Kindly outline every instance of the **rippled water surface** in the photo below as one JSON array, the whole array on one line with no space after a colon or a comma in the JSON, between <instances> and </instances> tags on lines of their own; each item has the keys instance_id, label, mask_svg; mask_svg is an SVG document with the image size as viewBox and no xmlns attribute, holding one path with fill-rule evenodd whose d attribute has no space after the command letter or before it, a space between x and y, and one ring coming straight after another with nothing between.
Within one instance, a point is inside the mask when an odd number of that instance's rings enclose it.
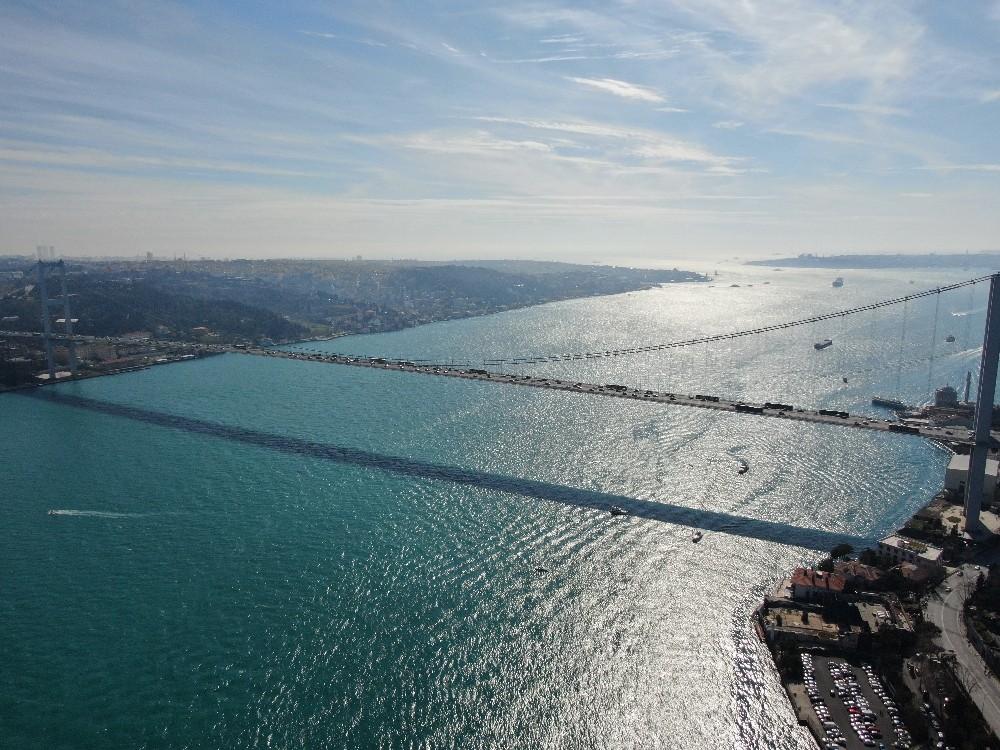
<instances>
[{"instance_id":1,"label":"rippled water surface","mask_svg":"<svg viewBox=\"0 0 1000 750\"><path fill-rule=\"evenodd\" d=\"M0 489L6 520L0 536L0 747L216 748L809 748L747 619L758 599L791 567L818 558L816 547L844 536L871 539L894 528L940 486L948 454L920 439L502 385L312 363L229 355L50 388L61 402L19 394L0 395ZM978 288L741 341L626 357L507 368L564 378L875 413L868 403L874 393L925 402L937 384L963 385L981 342L986 289ZM610 298L591 298L387 334L310 344L303 348L480 364L487 358L586 352L662 343L800 318L936 287L974 274L860 273L836 291L827 272L732 268L713 284L678 285ZM630 516L610 517L610 504L629 506ZM811 344L824 337L836 343L820 353Z\"/></svg>"}]
</instances>

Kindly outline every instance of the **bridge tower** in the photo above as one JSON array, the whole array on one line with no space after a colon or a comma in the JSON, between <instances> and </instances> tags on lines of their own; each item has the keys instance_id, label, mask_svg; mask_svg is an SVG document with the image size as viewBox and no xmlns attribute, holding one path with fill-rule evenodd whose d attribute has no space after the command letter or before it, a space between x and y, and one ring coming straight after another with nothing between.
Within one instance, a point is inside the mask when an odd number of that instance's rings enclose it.
<instances>
[{"instance_id":1,"label":"bridge tower","mask_svg":"<svg viewBox=\"0 0 1000 750\"><path fill-rule=\"evenodd\" d=\"M980 373L974 427L974 443L970 458L966 495L964 501L964 512L967 532L972 535L983 532L980 518L986 462L991 445L991 432L995 391L1000 357L1000 274L994 274L991 278L990 291L980 369Z\"/></svg>"},{"instance_id":2,"label":"bridge tower","mask_svg":"<svg viewBox=\"0 0 1000 750\"><path fill-rule=\"evenodd\" d=\"M56 376L52 341L63 338L58 334L53 334L51 307L62 307L63 317L60 322L64 322L69 358L69 363L72 379L77 377L77 361L75 343L72 339L72 317L66 279L64 261L46 263L40 260L37 265L39 292L42 303L42 316L49 382L55 382ZM58 271L60 293L58 298L50 298L48 287L54 271Z\"/></svg>"}]
</instances>

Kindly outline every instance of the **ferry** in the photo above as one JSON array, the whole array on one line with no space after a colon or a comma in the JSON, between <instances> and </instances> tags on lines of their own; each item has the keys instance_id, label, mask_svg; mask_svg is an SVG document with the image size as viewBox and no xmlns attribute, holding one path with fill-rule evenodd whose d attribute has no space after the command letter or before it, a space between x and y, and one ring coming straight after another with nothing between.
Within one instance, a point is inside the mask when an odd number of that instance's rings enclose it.
<instances>
[{"instance_id":1,"label":"ferry","mask_svg":"<svg viewBox=\"0 0 1000 750\"><path fill-rule=\"evenodd\" d=\"M844 281L842 277L837 277L832 283L832 287L836 288L840 288L844 285Z\"/></svg>"},{"instance_id":2,"label":"ferry","mask_svg":"<svg viewBox=\"0 0 1000 750\"><path fill-rule=\"evenodd\" d=\"M815 343L813 347L817 350L821 350L826 348L832 345L834 342L830 339L825 339Z\"/></svg>"},{"instance_id":3,"label":"ferry","mask_svg":"<svg viewBox=\"0 0 1000 750\"><path fill-rule=\"evenodd\" d=\"M897 399L886 397L879 396L871 398L871 405L894 410L904 410L910 408L907 404Z\"/></svg>"}]
</instances>

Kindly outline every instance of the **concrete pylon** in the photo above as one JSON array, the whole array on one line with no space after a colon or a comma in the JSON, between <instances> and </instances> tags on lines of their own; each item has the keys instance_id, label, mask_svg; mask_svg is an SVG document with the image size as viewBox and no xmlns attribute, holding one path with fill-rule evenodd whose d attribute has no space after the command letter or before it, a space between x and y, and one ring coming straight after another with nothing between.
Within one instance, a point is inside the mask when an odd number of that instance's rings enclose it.
<instances>
[{"instance_id":1,"label":"concrete pylon","mask_svg":"<svg viewBox=\"0 0 1000 750\"><path fill-rule=\"evenodd\" d=\"M974 444L971 452L964 510L966 530L971 536L982 535L985 530L980 520L986 464L992 441L991 434L994 401L1000 351L1000 273L991 276L990 291L981 361L974 429Z\"/></svg>"},{"instance_id":2,"label":"concrete pylon","mask_svg":"<svg viewBox=\"0 0 1000 750\"><path fill-rule=\"evenodd\" d=\"M52 343L62 337L52 331L52 307L62 307L68 351L71 375L75 379L77 375L77 361L75 343L72 339L72 317L65 273L65 265L63 261L46 263L40 260L37 264L38 282L42 306L43 332L45 342L49 383L55 383L56 375ZM49 270L57 270L59 274L60 288L60 296L54 299L49 296Z\"/></svg>"}]
</instances>

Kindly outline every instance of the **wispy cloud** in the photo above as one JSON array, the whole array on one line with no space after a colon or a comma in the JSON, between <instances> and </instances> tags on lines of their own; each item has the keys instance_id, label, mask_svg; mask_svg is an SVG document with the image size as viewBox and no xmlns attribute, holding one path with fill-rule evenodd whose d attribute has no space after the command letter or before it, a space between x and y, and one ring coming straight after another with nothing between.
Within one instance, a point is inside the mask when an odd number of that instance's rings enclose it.
<instances>
[{"instance_id":1,"label":"wispy cloud","mask_svg":"<svg viewBox=\"0 0 1000 750\"><path fill-rule=\"evenodd\" d=\"M667 0L580 5L551 0L473 6L306 2L289 0L288 13L245 14L224 3L207 8L138 0L103 6L65 0L56 16L37 3L8 3L0 43L4 112L0 128L0 219L9 238L26 238L62 216L80 238L107 211L133 224L121 234L140 243L144 232L161 231L181 242L228 241L216 227L245 222L247 243L330 236L347 227L392 250L419 234L465 243L477 221L489 226L475 247L492 247L498 227L524 226L513 217L531 215L548 248L579 241L578 223L597 229L624 216L656 227L654 247L667 235L690 239L668 230L671 221L708 227L739 226L739 234L712 234L719 247L759 241L748 228L777 227L782 230L758 243L777 248L817 234L836 239L847 224L858 229L842 247L863 247L869 225L842 217L875 216L906 240L977 246L976 238L1000 235L989 201L995 201L1000 136L989 127L989 115L999 98L997 63L984 39L966 32L1000 5L931 11L925 4L880 0ZM772 196L753 220L735 204L761 194ZM919 197L924 225L907 235L913 205ZM180 227L193 205L208 213Z\"/></svg>"},{"instance_id":2,"label":"wispy cloud","mask_svg":"<svg viewBox=\"0 0 1000 750\"><path fill-rule=\"evenodd\" d=\"M979 164L950 164L932 165L920 167L916 167L913 169L920 170L944 172L959 171L984 172L1000 172L1000 163L983 163Z\"/></svg>"},{"instance_id":3,"label":"wispy cloud","mask_svg":"<svg viewBox=\"0 0 1000 750\"><path fill-rule=\"evenodd\" d=\"M370 46L387 47L387 44L373 39L363 38L354 38L346 35L306 30L299 30L299 33L306 36L311 36L326 39L351 42Z\"/></svg>"},{"instance_id":4,"label":"wispy cloud","mask_svg":"<svg viewBox=\"0 0 1000 750\"><path fill-rule=\"evenodd\" d=\"M817 106L828 108L859 112L868 114L905 116L911 113L907 110L902 108L866 103L822 103Z\"/></svg>"},{"instance_id":5,"label":"wispy cloud","mask_svg":"<svg viewBox=\"0 0 1000 750\"><path fill-rule=\"evenodd\" d=\"M608 78L596 79L569 77L571 81L587 86L593 87L620 97L630 99L657 103L665 101L664 98L651 89L622 81Z\"/></svg>"}]
</instances>

